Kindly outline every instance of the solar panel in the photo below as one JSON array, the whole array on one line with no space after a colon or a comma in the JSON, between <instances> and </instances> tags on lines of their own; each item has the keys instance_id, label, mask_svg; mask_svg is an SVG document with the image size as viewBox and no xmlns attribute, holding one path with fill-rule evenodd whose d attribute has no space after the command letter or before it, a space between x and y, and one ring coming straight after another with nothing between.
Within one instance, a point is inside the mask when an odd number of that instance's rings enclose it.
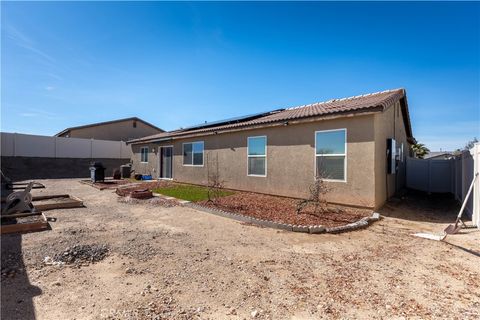
<instances>
[{"instance_id":1,"label":"solar panel","mask_svg":"<svg viewBox=\"0 0 480 320\"><path fill-rule=\"evenodd\" d=\"M183 131L185 131L202 128L206 128L214 126L223 125L241 122L251 120L265 116L277 112L285 110L283 109L278 109L272 111L264 112L253 114L243 116L235 117L217 121L208 122L184 128L183 127Z\"/></svg>"}]
</instances>

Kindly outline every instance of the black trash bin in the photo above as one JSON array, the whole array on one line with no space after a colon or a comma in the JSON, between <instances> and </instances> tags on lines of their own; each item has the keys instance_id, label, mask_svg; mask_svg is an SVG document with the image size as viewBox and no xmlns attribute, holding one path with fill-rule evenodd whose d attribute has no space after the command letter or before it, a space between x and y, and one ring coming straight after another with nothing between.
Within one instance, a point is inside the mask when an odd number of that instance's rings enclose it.
<instances>
[{"instance_id":1,"label":"black trash bin","mask_svg":"<svg viewBox=\"0 0 480 320\"><path fill-rule=\"evenodd\" d=\"M91 179L92 182L104 182L105 176L105 169L106 169L101 162L92 162L90 167Z\"/></svg>"}]
</instances>

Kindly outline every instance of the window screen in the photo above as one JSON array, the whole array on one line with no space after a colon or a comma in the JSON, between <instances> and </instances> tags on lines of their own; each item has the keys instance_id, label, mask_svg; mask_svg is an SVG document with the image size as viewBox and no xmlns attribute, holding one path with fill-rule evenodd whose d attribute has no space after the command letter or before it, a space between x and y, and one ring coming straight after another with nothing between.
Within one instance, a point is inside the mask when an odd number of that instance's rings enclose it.
<instances>
[{"instance_id":1,"label":"window screen","mask_svg":"<svg viewBox=\"0 0 480 320\"><path fill-rule=\"evenodd\" d=\"M140 151L141 151L141 162L148 162L148 147L142 147Z\"/></svg>"},{"instance_id":2,"label":"window screen","mask_svg":"<svg viewBox=\"0 0 480 320\"><path fill-rule=\"evenodd\" d=\"M204 143L203 141L199 141L201 142L184 143L183 146L183 164L186 165L203 166Z\"/></svg>"},{"instance_id":3,"label":"window screen","mask_svg":"<svg viewBox=\"0 0 480 320\"><path fill-rule=\"evenodd\" d=\"M266 149L267 139L264 135L259 137L248 137L247 143L248 145L248 175L257 176L266 176Z\"/></svg>"},{"instance_id":4,"label":"window screen","mask_svg":"<svg viewBox=\"0 0 480 320\"><path fill-rule=\"evenodd\" d=\"M328 180L333 180L346 181L346 176L345 168L346 166L346 129L339 129L340 130L317 131L315 139L316 161L316 176Z\"/></svg>"}]
</instances>

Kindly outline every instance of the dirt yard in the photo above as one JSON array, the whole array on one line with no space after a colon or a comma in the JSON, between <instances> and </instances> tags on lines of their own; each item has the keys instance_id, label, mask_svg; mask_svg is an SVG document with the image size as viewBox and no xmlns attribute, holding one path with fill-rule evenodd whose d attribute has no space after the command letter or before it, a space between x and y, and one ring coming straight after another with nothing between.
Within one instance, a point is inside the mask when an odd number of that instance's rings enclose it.
<instances>
[{"instance_id":1,"label":"dirt yard","mask_svg":"<svg viewBox=\"0 0 480 320\"><path fill-rule=\"evenodd\" d=\"M412 237L409 233L433 231L439 232L454 218L455 206L445 199L425 199L418 195L390 202L380 213L387 217L367 229L339 235L293 233L248 225L192 209L152 200L128 202L119 200L113 190L99 190L74 180L42 180L47 188L33 191L35 195L67 193L82 198L87 207L48 211L46 216L58 218L50 231L21 235L2 235L1 317L5 319L300 319L343 318L357 319L376 318L420 318L479 319L480 312L480 231L468 229L461 234L447 237L446 242L438 242Z\"/></svg>"}]
</instances>

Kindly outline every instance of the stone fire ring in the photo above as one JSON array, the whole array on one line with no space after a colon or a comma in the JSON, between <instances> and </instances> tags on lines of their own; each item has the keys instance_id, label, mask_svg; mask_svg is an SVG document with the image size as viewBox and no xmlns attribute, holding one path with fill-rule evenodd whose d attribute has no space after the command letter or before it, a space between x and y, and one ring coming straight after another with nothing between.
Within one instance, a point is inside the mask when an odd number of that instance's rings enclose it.
<instances>
[{"instance_id":1,"label":"stone fire ring","mask_svg":"<svg viewBox=\"0 0 480 320\"><path fill-rule=\"evenodd\" d=\"M140 199L148 199L153 197L152 191L151 191L147 189L145 190L136 190L131 192L130 195L131 198Z\"/></svg>"},{"instance_id":2,"label":"stone fire ring","mask_svg":"<svg viewBox=\"0 0 480 320\"><path fill-rule=\"evenodd\" d=\"M313 234L328 233L336 234L365 228L374 222L380 219L380 213L375 212L369 217L365 217L355 222L340 226L332 227L328 228L320 225L295 225L282 223L259 219L244 215L229 212L218 209L210 208L202 206L190 202L183 205L197 210L232 219L243 222L265 227L266 227L295 232L300 232Z\"/></svg>"}]
</instances>

